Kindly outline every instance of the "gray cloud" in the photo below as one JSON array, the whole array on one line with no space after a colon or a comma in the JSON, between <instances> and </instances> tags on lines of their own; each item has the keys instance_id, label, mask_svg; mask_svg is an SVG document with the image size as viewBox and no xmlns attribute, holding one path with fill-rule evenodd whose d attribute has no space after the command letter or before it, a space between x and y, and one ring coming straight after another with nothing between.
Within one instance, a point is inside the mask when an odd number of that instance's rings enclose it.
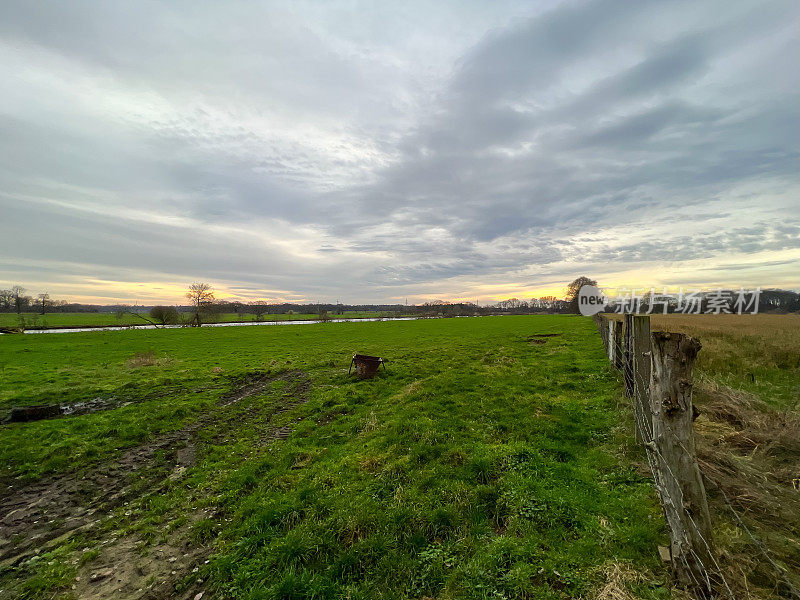
<instances>
[{"instance_id":1,"label":"gray cloud","mask_svg":"<svg viewBox=\"0 0 800 600\"><path fill-rule=\"evenodd\" d=\"M0 279L54 280L47 262L58 262L60 290L92 273L120 282L212 279L235 293L258 296L260 290L282 290L288 294L385 300L415 293L478 294L479 282L533 288L578 271L623 274L660 261L671 266L702 257L724 272L727 253L758 256L752 267L785 265L782 281L798 277L778 254L797 251L800 96L796 71L798 8L794 2L642 3L602 0L533 5L524 3L383 6L355 12L341 5L229 3L225 5L7 2L0 9L0 76L9 92L0 99L0 257Z\"/></svg>"}]
</instances>

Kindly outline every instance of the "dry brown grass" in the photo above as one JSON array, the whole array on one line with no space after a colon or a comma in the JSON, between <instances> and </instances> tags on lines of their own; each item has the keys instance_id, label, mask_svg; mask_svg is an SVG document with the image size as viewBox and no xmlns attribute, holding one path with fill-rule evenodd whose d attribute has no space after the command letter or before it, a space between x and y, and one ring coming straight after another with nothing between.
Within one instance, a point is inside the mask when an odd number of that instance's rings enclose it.
<instances>
[{"instance_id":1,"label":"dry brown grass","mask_svg":"<svg viewBox=\"0 0 800 600\"><path fill-rule=\"evenodd\" d=\"M800 404L800 315L759 314L755 315L690 315L671 314L667 315L651 315L651 329L687 334L700 340L703 347L699 354L696 369L699 381L712 381L732 388L745 390L757 396L769 404L786 408L797 408ZM606 315L616 320L621 319L621 315Z\"/></svg>"},{"instance_id":2,"label":"dry brown grass","mask_svg":"<svg viewBox=\"0 0 800 600\"><path fill-rule=\"evenodd\" d=\"M797 411L776 409L748 393L705 382L696 389L695 400L702 413L695 423L699 465L705 478L718 542L729 581L733 583L743 598L766 598L791 597L787 581L800 590L800 492L796 483L800 477L800 415ZM764 556L765 552L776 563L776 567ZM746 529L759 541L754 541Z\"/></svg>"},{"instance_id":3,"label":"dry brown grass","mask_svg":"<svg viewBox=\"0 0 800 600\"><path fill-rule=\"evenodd\" d=\"M165 364L169 362L169 358L156 358L154 352L149 351L147 352L143 352L137 353L132 357L126 360L126 366L131 369L161 365Z\"/></svg>"},{"instance_id":4,"label":"dry brown grass","mask_svg":"<svg viewBox=\"0 0 800 600\"><path fill-rule=\"evenodd\" d=\"M604 565L601 572L603 582L602 587L597 590L592 597L596 600L637 600L638 596L630 589L637 584L646 582L651 579L650 575L636 571L629 563L613 561ZM679 589L672 589L670 595L671 600L692 600L689 596Z\"/></svg>"},{"instance_id":5,"label":"dry brown grass","mask_svg":"<svg viewBox=\"0 0 800 600\"><path fill-rule=\"evenodd\" d=\"M634 583L642 579L641 574L634 570L628 565L624 563L614 562L605 566L603 573L605 582L603 587L599 590L595 597L596 600L636 600L629 590L629 584Z\"/></svg>"},{"instance_id":6,"label":"dry brown grass","mask_svg":"<svg viewBox=\"0 0 800 600\"><path fill-rule=\"evenodd\" d=\"M792 314L745 314L741 315L731 314L722 314L718 315L708 314L693 315L675 314L651 314L651 327L655 330L670 331L692 335L699 332L740 335L767 338L781 338L793 345L796 351L800 351L800 315ZM622 315L603 313L606 317L616 320L622 319ZM787 336L794 339L786 340Z\"/></svg>"},{"instance_id":7,"label":"dry brown grass","mask_svg":"<svg viewBox=\"0 0 800 600\"><path fill-rule=\"evenodd\" d=\"M704 346L705 361L701 355L699 368L720 374L733 368L739 370L733 374L753 380L765 375L764 370L797 371L800 367L800 315L757 314L753 315L664 315L651 317L651 326L658 330L685 333L701 340ZM795 380L796 384L800 385L800 380Z\"/></svg>"}]
</instances>

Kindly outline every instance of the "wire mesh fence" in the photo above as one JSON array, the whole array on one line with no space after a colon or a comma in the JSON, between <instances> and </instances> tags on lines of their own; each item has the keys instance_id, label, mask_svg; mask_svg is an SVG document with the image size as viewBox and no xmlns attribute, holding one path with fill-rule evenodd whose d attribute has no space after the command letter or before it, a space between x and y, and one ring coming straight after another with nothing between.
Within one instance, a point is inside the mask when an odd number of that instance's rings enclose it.
<instances>
[{"instance_id":1,"label":"wire mesh fence","mask_svg":"<svg viewBox=\"0 0 800 600\"><path fill-rule=\"evenodd\" d=\"M669 529L671 563L676 579L697 596L708 598L737 598L715 551L706 499L704 482L708 482L718 490L735 521L749 537L793 597L800 598L800 593L787 577L785 570L770 557L767 548L750 530L719 484L699 469L693 438L694 407L691 402L691 369L694 357L701 346L682 334L659 333L650 334L648 317L625 315L624 324L596 314L595 320L612 366L620 370L625 384L626 396L630 398L638 442L644 447L647 460ZM667 358L662 348L653 348L666 340L674 340L672 351L676 355ZM634 335L634 318L638 320L648 335ZM671 410L683 411L682 419L669 419L667 413ZM639 361L647 361L649 369L641 368ZM678 405L665 405L665 400L672 402Z\"/></svg>"}]
</instances>

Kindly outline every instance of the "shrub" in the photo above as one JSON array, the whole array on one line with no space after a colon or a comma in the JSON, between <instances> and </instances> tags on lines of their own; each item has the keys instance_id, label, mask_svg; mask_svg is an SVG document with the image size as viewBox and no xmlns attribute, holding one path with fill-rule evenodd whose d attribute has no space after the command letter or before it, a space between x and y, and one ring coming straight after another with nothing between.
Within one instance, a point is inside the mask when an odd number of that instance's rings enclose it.
<instances>
[{"instance_id":1,"label":"shrub","mask_svg":"<svg viewBox=\"0 0 800 600\"><path fill-rule=\"evenodd\" d=\"M176 309L171 306L154 306L149 312L149 316L154 320L161 324L176 324L179 320L179 315Z\"/></svg>"}]
</instances>

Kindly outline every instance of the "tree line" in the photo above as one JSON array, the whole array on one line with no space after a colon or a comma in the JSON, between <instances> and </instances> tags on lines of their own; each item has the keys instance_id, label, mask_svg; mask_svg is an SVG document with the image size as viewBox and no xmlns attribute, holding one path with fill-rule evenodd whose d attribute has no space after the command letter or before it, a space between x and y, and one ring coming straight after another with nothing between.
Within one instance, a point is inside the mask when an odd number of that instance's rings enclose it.
<instances>
[{"instance_id":1,"label":"tree line","mask_svg":"<svg viewBox=\"0 0 800 600\"><path fill-rule=\"evenodd\" d=\"M276 314L317 314L325 319L346 313L375 312L396 316L406 315L419 316L459 316L544 313L549 314L574 314L579 312L577 302L580 288L587 284L596 286L597 282L587 277L579 277L567 285L565 298L550 296L526 299L511 298L492 303L484 303L435 300L419 304L369 304L268 302L263 300L247 301L217 299L212 286L207 283L192 283L185 294L189 303L178 305L134 306L125 304L103 305L76 303L51 298L47 292L29 295L22 285L14 285L7 289L0 289L0 312L11 313L100 312L115 313L120 317L127 313L140 315L147 314L155 322L161 324L183 323L190 324L212 321L220 314L238 314L242 319L253 314L258 321ZM800 312L800 293L788 290L773 289L760 291L759 312ZM652 300L646 295L642 301L644 309ZM667 312L675 312L676 308L670 303ZM606 310L613 310L615 306L610 304Z\"/></svg>"},{"instance_id":2,"label":"tree line","mask_svg":"<svg viewBox=\"0 0 800 600\"><path fill-rule=\"evenodd\" d=\"M13 285L8 289L0 289L0 312L14 312L18 313L35 311L43 314L55 308L61 309L69 303L63 301L58 301L51 299L49 293L45 292L32 296L27 294L27 289L19 285Z\"/></svg>"}]
</instances>

